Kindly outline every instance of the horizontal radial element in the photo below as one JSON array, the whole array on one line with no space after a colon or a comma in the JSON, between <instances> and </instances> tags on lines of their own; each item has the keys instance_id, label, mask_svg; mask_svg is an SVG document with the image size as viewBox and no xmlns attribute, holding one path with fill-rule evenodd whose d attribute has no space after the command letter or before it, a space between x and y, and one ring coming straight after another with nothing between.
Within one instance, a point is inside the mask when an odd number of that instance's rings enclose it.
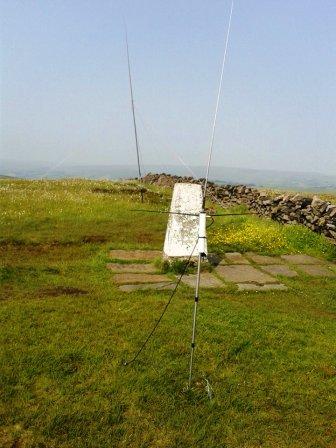
<instances>
[{"instance_id":1,"label":"horizontal radial element","mask_svg":"<svg viewBox=\"0 0 336 448\"><path fill-rule=\"evenodd\" d=\"M198 256L199 250L198 244L194 246L198 238L199 228L199 214L202 210L203 197L201 184L176 183L174 187L170 210L171 214L169 216L164 246L164 257L189 257L193 250L192 256ZM205 246L202 251L207 252L206 240L202 241Z\"/></svg>"}]
</instances>

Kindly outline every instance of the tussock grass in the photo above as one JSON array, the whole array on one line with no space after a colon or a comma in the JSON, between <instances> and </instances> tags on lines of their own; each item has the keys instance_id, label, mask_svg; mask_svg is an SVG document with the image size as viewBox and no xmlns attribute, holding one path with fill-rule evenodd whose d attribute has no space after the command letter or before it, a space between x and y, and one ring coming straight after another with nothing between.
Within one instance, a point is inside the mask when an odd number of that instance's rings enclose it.
<instances>
[{"instance_id":1,"label":"tussock grass","mask_svg":"<svg viewBox=\"0 0 336 448\"><path fill-rule=\"evenodd\" d=\"M115 188L112 182L75 180L67 181L24 181L2 180L0 184L1 277L0 290L0 392L0 447L49 447L61 448L102 447L176 447L331 447L335 441L335 350L336 280L301 276L283 280L289 287L288 291L257 293L238 292L234 289L202 291L200 300L194 386L187 394L182 390L186 386L193 301L193 291L182 284L154 339L137 363L125 368L120 363L133 354L159 315L170 292L141 291L127 294L119 291L112 282L112 274L105 268L110 248L162 248L167 216L132 212L132 208L165 209L169 203L170 190L152 189L156 193L141 206L138 195L120 190L110 194L92 194L92 188ZM250 250L272 254L291 251L309 253L322 258L333 258L333 248L325 239L299 226L287 227L253 217L217 218L209 233L209 243L212 248ZM241 237L250 225L257 235L247 247ZM285 247L260 244L265 240L270 242L275 234L280 234ZM213 400L207 398L204 377L209 380L214 391ZM221 238L231 237L229 242L215 241L216 235Z\"/></svg>"}]
</instances>

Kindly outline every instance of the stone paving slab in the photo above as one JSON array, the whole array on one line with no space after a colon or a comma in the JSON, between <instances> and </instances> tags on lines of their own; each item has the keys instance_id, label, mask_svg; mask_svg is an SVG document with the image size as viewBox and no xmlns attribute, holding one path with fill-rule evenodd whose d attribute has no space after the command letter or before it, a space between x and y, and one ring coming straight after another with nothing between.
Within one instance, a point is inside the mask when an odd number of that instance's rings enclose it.
<instances>
[{"instance_id":1,"label":"stone paving slab","mask_svg":"<svg viewBox=\"0 0 336 448\"><path fill-rule=\"evenodd\" d=\"M207 272L203 272L205 273L201 273L200 287L203 288L217 288L222 287L222 288L226 286L225 284L212 274ZM196 278L197 278L196 274L191 274L183 276L181 282L191 287L195 288L196 284Z\"/></svg>"},{"instance_id":2,"label":"stone paving slab","mask_svg":"<svg viewBox=\"0 0 336 448\"><path fill-rule=\"evenodd\" d=\"M286 265L277 265L273 264L271 265L260 265L259 267L263 270L272 275L281 275L287 277L295 277L298 275L297 272L291 269Z\"/></svg>"},{"instance_id":3,"label":"stone paving slab","mask_svg":"<svg viewBox=\"0 0 336 448\"><path fill-rule=\"evenodd\" d=\"M312 277L336 278L336 265L331 263L329 267L326 261L304 254L294 254L278 256L267 256L249 252L244 255L237 252L228 252L217 267L215 272L224 280L222 281L210 272L202 272L200 288L224 288L228 285L222 282L231 282L237 285L239 291L258 291L287 290L286 286L280 283L275 277L279 275L286 277L295 277L301 272ZM155 250L111 250L109 256L113 259L130 261L135 260L143 263L109 263L105 266L114 274L113 279L121 291L129 292L139 290L172 290L177 283L170 280L168 275L155 273L156 267L148 262L162 256L162 252ZM182 277L182 283L194 288L196 284L196 274L191 274ZM252 266L250 262L254 263L258 266Z\"/></svg>"},{"instance_id":4,"label":"stone paving slab","mask_svg":"<svg viewBox=\"0 0 336 448\"><path fill-rule=\"evenodd\" d=\"M109 263L105 266L113 272L120 273L118 272L133 273L155 273L155 267L151 264L137 264L135 263L129 264Z\"/></svg>"},{"instance_id":5,"label":"stone paving slab","mask_svg":"<svg viewBox=\"0 0 336 448\"><path fill-rule=\"evenodd\" d=\"M306 274L315 277L325 277L334 278L336 277L336 273L333 271L328 269L327 267L318 265L310 265L305 264L301 265L297 265L295 266Z\"/></svg>"},{"instance_id":6,"label":"stone paving slab","mask_svg":"<svg viewBox=\"0 0 336 448\"><path fill-rule=\"evenodd\" d=\"M314 257L308 255L302 254L293 254L291 255L283 255L280 257L284 260L293 264L298 264L302 265L304 264L309 265L320 264L324 264L324 261Z\"/></svg>"},{"instance_id":7,"label":"stone paving slab","mask_svg":"<svg viewBox=\"0 0 336 448\"><path fill-rule=\"evenodd\" d=\"M277 283L277 280L269 275L262 272L252 266L240 265L230 265L226 266L219 266L216 268L216 272L227 281L237 283L256 283L260 284Z\"/></svg>"},{"instance_id":8,"label":"stone paving slab","mask_svg":"<svg viewBox=\"0 0 336 448\"><path fill-rule=\"evenodd\" d=\"M162 252L157 250L111 250L110 253L110 258L114 259L127 260L152 260L156 258L162 257Z\"/></svg>"},{"instance_id":9,"label":"stone paving slab","mask_svg":"<svg viewBox=\"0 0 336 448\"><path fill-rule=\"evenodd\" d=\"M261 255L249 252L245 254L247 257L257 264L264 265L276 264L277 265L281 263L283 263L283 261L280 257L274 256L269 256Z\"/></svg>"},{"instance_id":10,"label":"stone paving slab","mask_svg":"<svg viewBox=\"0 0 336 448\"><path fill-rule=\"evenodd\" d=\"M258 285L250 283L241 283L237 285L239 291L260 291L281 290L286 290L288 289L285 285L281 284L272 284Z\"/></svg>"},{"instance_id":11,"label":"stone paving slab","mask_svg":"<svg viewBox=\"0 0 336 448\"><path fill-rule=\"evenodd\" d=\"M167 276L160 274L152 274L130 273L120 273L114 275L114 280L118 285L123 284L146 283L154 283L167 282L169 281L167 277Z\"/></svg>"},{"instance_id":12,"label":"stone paving slab","mask_svg":"<svg viewBox=\"0 0 336 448\"><path fill-rule=\"evenodd\" d=\"M168 282L160 282L162 283L132 284L127 284L119 286L120 291L129 292L141 290L173 290L177 284L173 282L166 283Z\"/></svg>"},{"instance_id":13,"label":"stone paving slab","mask_svg":"<svg viewBox=\"0 0 336 448\"><path fill-rule=\"evenodd\" d=\"M236 252L232 252L230 253L225 253L225 255L224 263L219 263L222 264L226 264L225 262L232 263L232 264L247 265L249 264L249 261L240 253Z\"/></svg>"}]
</instances>

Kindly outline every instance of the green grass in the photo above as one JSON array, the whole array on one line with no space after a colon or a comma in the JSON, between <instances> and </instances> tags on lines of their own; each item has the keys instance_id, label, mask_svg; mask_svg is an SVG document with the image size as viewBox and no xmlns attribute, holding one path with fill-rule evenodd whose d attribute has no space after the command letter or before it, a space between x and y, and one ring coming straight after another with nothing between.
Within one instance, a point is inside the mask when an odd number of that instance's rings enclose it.
<instances>
[{"instance_id":1,"label":"green grass","mask_svg":"<svg viewBox=\"0 0 336 448\"><path fill-rule=\"evenodd\" d=\"M124 368L121 361L133 355L160 313L168 297L168 292L121 293L113 284L111 273L105 268L110 248L162 248L167 216L134 212L133 208L164 209L169 206L170 192L151 187L144 204L140 204L137 189L128 185L78 180L53 182L1 180L0 188L0 446L5 448L158 447L172 448L199 447L204 448L241 447L335 447L336 364L335 353L336 281L331 279L313 279L302 275L294 279L282 279L289 287L288 291L262 293L238 292L232 287L201 293L199 311L194 388L187 393L183 391L187 381L188 360L193 302L193 292L185 286L181 286L156 335L137 363ZM263 253L303 252L327 259L335 259L335 248L325 239L299 226L286 227L254 217L219 218L209 230L209 244L212 250L253 250ZM254 237L247 246L233 235L243 235L248 223L252 223ZM267 234L280 237L283 246L261 245L259 239ZM204 377L209 380L215 393L211 401L206 394ZM224 248L216 238L224 238L229 228L231 238ZM93 192L97 188L110 190L106 192Z\"/></svg>"},{"instance_id":2,"label":"green grass","mask_svg":"<svg viewBox=\"0 0 336 448\"><path fill-rule=\"evenodd\" d=\"M336 246L330 243L324 236L313 232L301 225L283 225L276 222L252 216L238 216L240 217L217 218L216 224L209 229L209 239L211 249L218 252L233 251L238 251L243 252L252 251L267 254L305 253L314 256L331 260L336 259ZM246 212L245 206L234 207L234 213L242 213Z\"/></svg>"}]
</instances>

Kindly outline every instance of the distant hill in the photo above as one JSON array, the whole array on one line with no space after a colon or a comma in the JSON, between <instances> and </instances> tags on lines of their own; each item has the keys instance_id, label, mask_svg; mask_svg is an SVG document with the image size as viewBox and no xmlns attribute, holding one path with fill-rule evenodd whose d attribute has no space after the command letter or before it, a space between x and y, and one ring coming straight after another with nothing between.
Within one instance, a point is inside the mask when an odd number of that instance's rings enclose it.
<instances>
[{"instance_id":1,"label":"distant hill","mask_svg":"<svg viewBox=\"0 0 336 448\"><path fill-rule=\"evenodd\" d=\"M295 172L271 170L262 170L231 167L212 167L210 173L210 178L218 183L239 184L268 188L318 192L336 192L336 176L327 175L319 173ZM55 179L59 178L80 177L91 179L115 179L137 177L137 166L127 165L65 165L52 167L46 163L22 162L4 160L0 160L0 164L2 176L26 178L31 179L46 178ZM184 175L192 175L187 169L182 166L165 166L145 165L143 171L144 175L149 172L156 173L160 173L164 171L169 174ZM197 167L190 167L197 177L204 177L204 167Z\"/></svg>"},{"instance_id":2,"label":"distant hill","mask_svg":"<svg viewBox=\"0 0 336 448\"><path fill-rule=\"evenodd\" d=\"M11 179L16 178L14 176L2 175L0 173L0 179Z\"/></svg>"}]
</instances>

